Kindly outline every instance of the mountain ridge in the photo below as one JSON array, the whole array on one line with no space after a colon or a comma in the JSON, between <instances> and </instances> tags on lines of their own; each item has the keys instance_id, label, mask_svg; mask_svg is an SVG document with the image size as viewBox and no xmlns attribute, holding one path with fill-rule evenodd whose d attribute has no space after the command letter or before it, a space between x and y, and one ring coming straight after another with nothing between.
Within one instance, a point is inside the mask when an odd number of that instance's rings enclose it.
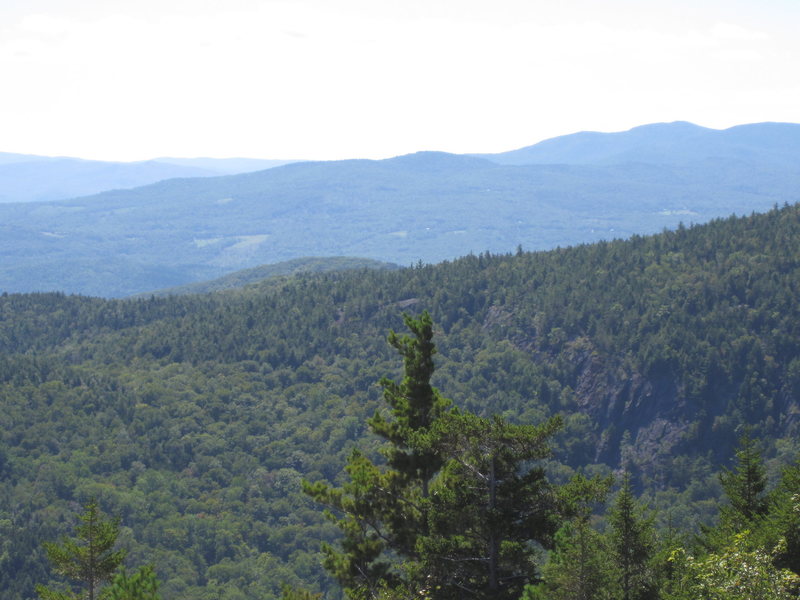
<instances>
[{"instance_id":1,"label":"mountain ridge","mask_svg":"<svg viewBox=\"0 0 800 600\"><path fill-rule=\"evenodd\" d=\"M662 163L568 164L502 165L482 157L434 152L423 152L381 160L354 159L343 161L299 162L244 174L197 178L176 178L128 190L117 190L56 202L0 204L0 291L58 290L104 296L124 296L216 278L233 271L308 256L361 256L402 265L439 262L473 252L508 252L520 245L528 249L545 249L652 233L687 222L699 223L730 214L747 214L799 199L800 168L794 146L788 143L773 163L760 160L785 139L794 140L800 126L775 124L728 129L729 156L717 156L701 147L695 160ZM706 130L690 124L645 126L623 136L670 138L676 128L689 137Z\"/></svg>"},{"instance_id":2,"label":"mountain ridge","mask_svg":"<svg viewBox=\"0 0 800 600\"><path fill-rule=\"evenodd\" d=\"M117 189L130 189L173 178L208 177L233 174L270 168L287 164L292 161L233 158L229 159L214 159L206 158L186 159L166 157L134 162L100 161L68 157L52 157L7 153L0 153L0 203L23 202L38 202L71 199Z\"/></svg>"},{"instance_id":3,"label":"mountain ridge","mask_svg":"<svg viewBox=\"0 0 800 600\"><path fill-rule=\"evenodd\" d=\"M684 121L657 123L638 126L626 131L609 133L593 132L581 132L544 140L536 144L507 152L475 155L503 164L617 164L627 162L666 163L679 163L712 158L727 158L751 161L778 163L785 167L796 166L800 148L800 124L769 122L739 125L720 130L703 127Z\"/></svg>"},{"instance_id":4,"label":"mountain ridge","mask_svg":"<svg viewBox=\"0 0 800 600\"><path fill-rule=\"evenodd\" d=\"M212 280L192 283L177 287L163 289L139 294L133 297L153 297L193 294L201 294L236 289L261 283L266 280L301 274L328 272L359 269L386 269L391 270L401 268L396 264L355 257L303 257L273 264L262 265L248 269L233 272Z\"/></svg>"}]
</instances>

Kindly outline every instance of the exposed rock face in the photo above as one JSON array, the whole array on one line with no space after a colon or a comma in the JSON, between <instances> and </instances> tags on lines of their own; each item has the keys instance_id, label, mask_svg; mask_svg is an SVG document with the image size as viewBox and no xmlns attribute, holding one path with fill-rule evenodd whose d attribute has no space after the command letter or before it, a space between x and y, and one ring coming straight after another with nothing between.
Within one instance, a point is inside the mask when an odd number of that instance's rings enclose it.
<instances>
[{"instance_id":1,"label":"exposed rock face","mask_svg":"<svg viewBox=\"0 0 800 600\"><path fill-rule=\"evenodd\" d=\"M573 391L576 408L590 417L597 427L594 460L618 468L625 466L638 470L655 481L660 481L671 456L682 451L685 444L696 443L697 432L704 407L693 404L686 399L675 375L666 373L657 378L649 378L623 364L623 359L604 355L587 336L566 343L565 355L574 367ZM514 318L513 312L497 306L488 309L483 328L506 333ZM555 359L552 354L538 349L541 338L534 334L512 336L515 346L534 355L538 361L547 363ZM717 408L724 411L724 402Z\"/></svg>"},{"instance_id":2,"label":"exposed rock face","mask_svg":"<svg viewBox=\"0 0 800 600\"><path fill-rule=\"evenodd\" d=\"M660 455L670 454L684 440L689 427L691 409L682 398L674 379L664 377L657 381L650 380L635 372L631 372L598 352L586 338L572 344L570 355L578 369L574 388L578 408L592 418L602 433L598 440L595 459L617 467L624 461L646 469L647 463L656 464Z\"/></svg>"}]
</instances>

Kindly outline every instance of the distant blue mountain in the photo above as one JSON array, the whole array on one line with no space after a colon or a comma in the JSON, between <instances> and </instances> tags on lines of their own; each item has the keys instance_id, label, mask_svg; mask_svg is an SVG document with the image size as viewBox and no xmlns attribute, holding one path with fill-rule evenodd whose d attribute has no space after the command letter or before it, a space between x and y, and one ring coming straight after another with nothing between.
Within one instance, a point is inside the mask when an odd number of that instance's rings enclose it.
<instances>
[{"instance_id":1,"label":"distant blue mountain","mask_svg":"<svg viewBox=\"0 0 800 600\"><path fill-rule=\"evenodd\" d=\"M788 123L763 123L743 125L721 130L705 128L686 122L675 122L644 125L627 131L614 133L582 132L549 139L534 145L503 153L477 155L497 163L510 165L541 164L606 165L633 162L657 164L684 164L710 159L740 160L783 167L797 167L800 162L800 125Z\"/></svg>"},{"instance_id":2,"label":"distant blue mountain","mask_svg":"<svg viewBox=\"0 0 800 600\"><path fill-rule=\"evenodd\" d=\"M57 200L89 195L112 189L129 189L173 178L206 177L242 173L275 167L291 161L232 158L228 159L198 158L194 159L166 158L136 162L115 162L95 161L64 157L47 157L20 154L0 153L0 203Z\"/></svg>"},{"instance_id":3,"label":"distant blue mountain","mask_svg":"<svg viewBox=\"0 0 800 600\"><path fill-rule=\"evenodd\" d=\"M224 174L236 174L257 171L271 168L300 161L294 160L279 160L244 158L184 158L161 157L154 159L155 162L202 169L212 172L219 175Z\"/></svg>"},{"instance_id":4,"label":"distant blue mountain","mask_svg":"<svg viewBox=\"0 0 800 600\"><path fill-rule=\"evenodd\" d=\"M104 296L123 296L217 278L235 271L302 257L358 256L404 265L453 259L471 252L511 252L520 244L527 250L541 250L648 233L734 214L746 214L800 201L800 162L797 142L798 124L760 124L715 131L684 123L643 126L620 134L585 133L554 139L517 152L483 157L424 152L383 160L356 160L295 163L256 172L216 177L170 179L145 186L55 202L0 204L0 292L57 290ZM530 164L497 164L502 159L534 161Z\"/></svg>"}]
</instances>

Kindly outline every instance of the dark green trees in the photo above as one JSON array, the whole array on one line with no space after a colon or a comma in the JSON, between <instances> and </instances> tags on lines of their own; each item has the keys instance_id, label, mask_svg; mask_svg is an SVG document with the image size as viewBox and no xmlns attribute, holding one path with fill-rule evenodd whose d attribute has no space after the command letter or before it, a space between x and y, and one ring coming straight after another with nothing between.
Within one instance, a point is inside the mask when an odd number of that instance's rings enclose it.
<instances>
[{"instance_id":1,"label":"dark green trees","mask_svg":"<svg viewBox=\"0 0 800 600\"><path fill-rule=\"evenodd\" d=\"M405 316L405 323L413 335L401 337L392 332L388 340L404 358L404 377L400 383L382 380L390 415L377 414L369 421L372 431L389 442L384 451L387 465L379 467L361 452L353 452L346 469L351 481L337 489L323 483L305 484L305 492L336 511L330 514L344 533L340 550L325 545L326 565L350 598L362 599L424 593L435 599L464 598L517 598L525 583L536 574L531 543L549 544L553 530L554 495L543 472L531 463L548 455L548 439L561 424L556 418L538 427L511 425L499 418L487 419L454 410L429 382L434 370L431 317L426 313L417 319Z\"/></svg>"},{"instance_id":2,"label":"dark green trees","mask_svg":"<svg viewBox=\"0 0 800 600\"><path fill-rule=\"evenodd\" d=\"M655 549L655 539L652 517L645 515L633 495L630 479L630 474L625 472L622 486L610 511L608 519L610 527L610 545L615 564L621 596L621 600L642 600L658 597L651 562Z\"/></svg>"},{"instance_id":3,"label":"dark green trees","mask_svg":"<svg viewBox=\"0 0 800 600\"><path fill-rule=\"evenodd\" d=\"M550 456L549 439L561 425L560 419L553 419L540 426L510 424L499 418L485 419L469 413L454 412L443 417L436 425L434 441L447 460L440 474L433 483L429 514L430 531L419 539L420 560L435 598L519 598L523 588L536 574L534 541L548 546L556 528L554 495L543 469L531 466L534 461Z\"/></svg>"},{"instance_id":4,"label":"dark green trees","mask_svg":"<svg viewBox=\"0 0 800 600\"><path fill-rule=\"evenodd\" d=\"M722 514L723 520L728 520L735 529L739 530L757 518L765 515L768 509L768 502L764 493L766 485L766 477L760 454L754 442L746 432L739 440L739 448L736 452L737 463L734 470L724 469L719 476L721 484L730 503L730 507L724 510Z\"/></svg>"},{"instance_id":5,"label":"dark green trees","mask_svg":"<svg viewBox=\"0 0 800 600\"><path fill-rule=\"evenodd\" d=\"M772 495L771 526L784 541L776 557L776 562L778 566L789 569L800 577L800 461L784 469L779 486Z\"/></svg>"},{"instance_id":6,"label":"dark green trees","mask_svg":"<svg viewBox=\"0 0 800 600\"><path fill-rule=\"evenodd\" d=\"M707 550L714 551L727 547L734 536L747 529L751 530L756 529L766 533L762 520L769 510L769 499L765 493L766 477L762 459L754 441L745 433L739 438L739 446L735 454L736 462L733 469L723 469L718 476L728 502L720 507L719 523L713 527L703 527L703 536L701 541Z\"/></svg>"},{"instance_id":7,"label":"dark green trees","mask_svg":"<svg viewBox=\"0 0 800 600\"><path fill-rule=\"evenodd\" d=\"M143 566L132 575L128 575L124 569L116 574L107 589L105 598L108 600L160 600L158 589L159 585L152 566Z\"/></svg>"},{"instance_id":8,"label":"dark green trees","mask_svg":"<svg viewBox=\"0 0 800 600\"><path fill-rule=\"evenodd\" d=\"M435 474L440 470L444 460L441 449L431 440L435 430L434 425L449 411L450 401L442 397L438 390L431 385L430 380L435 369L433 359L436 349L432 341L433 325L429 313L424 313L416 320L405 315L404 322L414 336L399 336L393 330L388 337L388 341L404 359L404 376L400 384L385 377L380 382L384 390L384 398L390 409L391 420L378 412L368 422L372 431L390 443L383 451L392 483L393 492L390 496L396 503L386 515L392 517L387 524L392 536L391 546L407 555L414 555L417 535L427 533L427 502L430 492L430 483Z\"/></svg>"},{"instance_id":9,"label":"dark green trees","mask_svg":"<svg viewBox=\"0 0 800 600\"><path fill-rule=\"evenodd\" d=\"M587 478L579 473L559 490L559 500L564 515L568 517L561 525L555 537L555 546L543 571L543 581L534 586L526 587L524 600L611 600L616 591L612 557L606 538L593 527L591 520L595 505L604 501L611 483L611 478Z\"/></svg>"},{"instance_id":10,"label":"dark green trees","mask_svg":"<svg viewBox=\"0 0 800 600\"><path fill-rule=\"evenodd\" d=\"M79 583L84 588L84 593L55 591L41 585L37 586L37 592L42 600L75 600L82 598L93 600L99 597L100 586L111 578L124 559L126 552L122 550L114 550L119 531L119 521L104 518L95 500L91 500L85 507L84 513L78 517L81 522L76 528L76 539L65 539L60 543L45 543L44 547L48 557L57 573Z\"/></svg>"},{"instance_id":11,"label":"dark green trees","mask_svg":"<svg viewBox=\"0 0 800 600\"><path fill-rule=\"evenodd\" d=\"M127 551L114 549L119 532L119 520L105 518L100 511L97 503L93 498L85 507L79 518L81 522L76 528L76 538L63 540L59 543L44 542L44 547L47 555L57 573L79 583L83 589L79 592L68 590L55 590L42 585L35 587L41 600L159 600L157 579L152 566L141 567L132 575L128 575L124 568L120 569ZM111 582L107 587L101 588L105 582Z\"/></svg>"},{"instance_id":12,"label":"dark green trees","mask_svg":"<svg viewBox=\"0 0 800 600\"><path fill-rule=\"evenodd\" d=\"M797 598L800 585L798 574L798 528L800 509L800 480L796 466L785 469L777 488L765 494L766 483L765 470L754 441L746 434L740 438L734 469L722 471L720 478L729 503L721 507L719 524L713 528L705 528L699 557L688 556L683 549L674 550L670 559L674 566L671 581L667 581L668 593L664 597L668 600L693 600L697 598L722 598L726 600L772 600Z\"/></svg>"},{"instance_id":13,"label":"dark green trees","mask_svg":"<svg viewBox=\"0 0 800 600\"><path fill-rule=\"evenodd\" d=\"M325 566L352 598L371 598L388 589L411 585L408 571L401 573L395 561L388 560L385 555L390 551L413 561L417 558L417 536L426 531L428 526L427 513L430 481L443 462L436 445L428 443L432 424L446 411L449 403L430 385L435 347L432 342L433 329L430 316L425 312L418 320L405 316L404 322L414 335L410 337L390 333L389 341L403 357L405 375L400 384L383 378L384 396L390 408L390 420L378 413L368 421L372 430L390 443L384 450L388 468L381 469L359 451L353 452L346 468L350 481L341 488L333 488L321 482L305 485L305 491L318 501L335 510L342 518L331 516L344 533L341 551L324 544Z\"/></svg>"}]
</instances>

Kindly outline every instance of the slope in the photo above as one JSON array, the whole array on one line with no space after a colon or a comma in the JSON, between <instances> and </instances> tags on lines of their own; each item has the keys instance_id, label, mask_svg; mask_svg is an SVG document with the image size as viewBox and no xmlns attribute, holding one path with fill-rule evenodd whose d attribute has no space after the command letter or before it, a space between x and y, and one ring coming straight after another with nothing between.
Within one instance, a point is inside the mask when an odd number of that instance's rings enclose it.
<instances>
[{"instance_id":1,"label":"slope","mask_svg":"<svg viewBox=\"0 0 800 600\"><path fill-rule=\"evenodd\" d=\"M304 257L279 263L261 266L234 272L214 280L189 284L182 286L147 293L142 295L164 296L192 294L199 294L244 287L270 279L305 273L313 273L360 269L398 269L398 265L367 259L363 259L352 257Z\"/></svg>"},{"instance_id":2,"label":"slope","mask_svg":"<svg viewBox=\"0 0 800 600\"><path fill-rule=\"evenodd\" d=\"M0 153L0 203L51 201L95 194L108 190L133 188L172 178L187 177L206 177L247 172L270 168L291 162L250 159L201 159L160 158L152 160L132 162L115 162L87 160L65 157L47 157L6 153Z\"/></svg>"},{"instance_id":3,"label":"slope","mask_svg":"<svg viewBox=\"0 0 800 600\"><path fill-rule=\"evenodd\" d=\"M366 435L365 419L379 407L379 377L397 375L400 366L383 341L388 328L401 329L400 312L430 310L437 324L437 386L458 404L480 414L501 413L517 421L534 423L560 411L567 425L557 441L553 473L562 478L578 467L605 474L625 460L653 502L680 527L713 514L720 488L712 469L727 460L742 424L763 440L770 470L796 455L800 409L800 206L787 206L762 215L727 219L656 235L545 252L467 256L451 262L399 270L311 274L222 293L123 301L50 294L0 295L0 522L6 539L0 570L2 597L17 600L29 596L32 583L46 577L38 542L66 532L76 504L96 496L106 511L121 516L134 563L154 562L166 597L182 600L277 598L282 581L324 590L329 583L319 571L318 543L337 535L299 493L299 478L338 480L346 457L356 443L376 457L375 440Z\"/></svg>"},{"instance_id":4,"label":"slope","mask_svg":"<svg viewBox=\"0 0 800 600\"><path fill-rule=\"evenodd\" d=\"M704 222L717 216L768 209L775 204L798 199L800 171L754 164L712 160L684 165L548 165L502 166L483 159L438 153L424 153L381 161L356 160L325 163L299 163L249 174L201 179L180 179L61 202L0 205L0 291L59 291L106 296L123 296L215 278L236 270L307 256L361 256L404 265L450 259L472 252L508 252L521 244L528 249L543 249L654 232L677 226L681 221Z\"/></svg>"}]
</instances>

